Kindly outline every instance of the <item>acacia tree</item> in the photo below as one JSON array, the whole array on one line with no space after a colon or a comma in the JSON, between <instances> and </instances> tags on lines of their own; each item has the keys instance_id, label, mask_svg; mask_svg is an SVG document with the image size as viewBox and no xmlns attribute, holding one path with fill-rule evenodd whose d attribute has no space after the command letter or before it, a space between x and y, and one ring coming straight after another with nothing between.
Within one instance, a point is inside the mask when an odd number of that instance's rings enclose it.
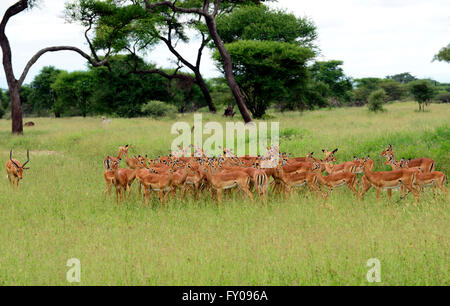
<instances>
[{"instance_id":1,"label":"acacia tree","mask_svg":"<svg viewBox=\"0 0 450 306\"><path fill-rule=\"evenodd\" d=\"M153 15L158 8L168 8L177 13L196 15L204 19L209 34L221 58L221 60L225 77L235 99L239 110L243 118L246 123L252 122L252 118L245 103L243 95L233 73L233 63L230 55L226 48L224 43L219 34L217 28L216 19L221 9L232 8L237 5L249 3L259 3L265 1L251 0L207 0L199 1L201 0L169 1L156 1L143 0L146 11Z\"/></svg>"},{"instance_id":2,"label":"acacia tree","mask_svg":"<svg viewBox=\"0 0 450 306\"><path fill-rule=\"evenodd\" d=\"M48 47L40 50L29 60L19 78L18 80L14 73L12 65L12 52L8 38L5 32L7 24L10 18L28 9L31 9L35 4L37 0L19 0L7 9L0 24L0 44L3 54L3 66L10 94L11 104L12 132L14 134L23 134L22 109L20 94L20 89L32 65L44 54L48 52L65 51L73 51L79 54L89 61L92 66L98 66L107 65L107 58L108 54L102 59L99 58L90 44L93 57L92 57L77 47L69 46L58 46ZM86 39L89 41L87 34L91 28L89 28L85 33Z\"/></svg>"},{"instance_id":3,"label":"acacia tree","mask_svg":"<svg viewBox=\"0 0 450 306\"><path fill-rule=\"evenodd\" d=\"M418 81L414 81L409 84L411 94L412 94L418 103L419 105L419 111L424 111L424 106L428 105L431 101L435 95L436 93L435 87L432 85L430 81L426 80L416 80Z\"/></svg>"}]
</instances>

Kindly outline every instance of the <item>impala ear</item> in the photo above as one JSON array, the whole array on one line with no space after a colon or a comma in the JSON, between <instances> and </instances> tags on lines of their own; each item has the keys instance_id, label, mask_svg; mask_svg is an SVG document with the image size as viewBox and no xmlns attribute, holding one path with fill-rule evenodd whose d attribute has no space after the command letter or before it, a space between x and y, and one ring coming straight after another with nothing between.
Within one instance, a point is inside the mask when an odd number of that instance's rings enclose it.
<instances>
[{"instance_id":1,"label":"impala ear","mask_svg":"<svg viewBox=\"0 0 450 306\"><path fill-rule=\"evenodd\" d=\"M337 148L331 152L333 153L333 154L337 152L338 150L338 148Z\"/></svg>"},{"instance_id":2,"label":"impala ear","mask_svg":"<svg viewBox=\"0 0 450 306\"><path fill-rule=\"evenodd\" d=\"M30 169L30 167L29 167L25 167L21 169L26 170Z\"/></svg>"},{"instance_id":3,"label":"impala ear","mask_svg":"<svg viewBox=\"0 0 450 306\"><path fill-rule=\"evenodd\" d=\"M389 143L388 148L392 148L391 143L390 145Z\"/></svg>"}]
</instances>

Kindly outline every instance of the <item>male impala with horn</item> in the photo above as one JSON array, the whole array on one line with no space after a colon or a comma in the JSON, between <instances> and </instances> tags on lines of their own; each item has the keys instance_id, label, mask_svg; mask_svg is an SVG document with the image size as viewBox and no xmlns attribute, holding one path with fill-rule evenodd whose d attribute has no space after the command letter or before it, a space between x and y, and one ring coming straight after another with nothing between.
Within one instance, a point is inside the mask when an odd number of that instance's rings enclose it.
<instances>
[{"instance_id":1,"label":"male impala with horn","mask_svg":"<svg viewBox=\"0 0 450 306\"><path fill-rule=\"evenodd\" d=\"M16 186L16 190L18 187L19 181L23 179L23 170L26 170L30 168L24 166L30 161L29 156L29 152L27 149L27 160L22 166L19 161L15 159L12 159L12 150L10 150L10 158L6 163L6 170L7 174L11 187Z\"/></svg>"}]
</instances>

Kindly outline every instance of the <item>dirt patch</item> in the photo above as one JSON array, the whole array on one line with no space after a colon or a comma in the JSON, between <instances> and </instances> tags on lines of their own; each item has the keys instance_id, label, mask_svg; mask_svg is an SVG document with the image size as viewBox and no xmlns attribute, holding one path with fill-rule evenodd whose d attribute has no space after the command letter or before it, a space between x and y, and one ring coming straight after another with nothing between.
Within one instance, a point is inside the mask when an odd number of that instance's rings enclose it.
<instances>
[{"instance_id":1,"label":"dirt patch","mask_svg":"<svg viewBox=\"0 0 450 306\"><path fill-rule=\"evenodd\" d=\"M32 156L43 156L58 155L62 156L63 154L63 153L56 151L38 150L31 150L33 151L29 151L31 157ZM26 157L26 149L25 151L22 152L22 151L19 152L13 151L14 156L17 153L21 155L25 155ZM9 157L9 151L0 151L1 154L8 154Z\"/></svg>"},{"instance_id":2,"label":"dirt patch","mask_svg":"<svg viewBox=\"0 0 450 306\"><path fill-rule=\"evenodd\" d=\"M30 151L30 155L40 156L47 155L47 156L50 155L63 155L63 154L57 151L50 151L40 150L38 151Z\"/></svg>"}]
</instances>

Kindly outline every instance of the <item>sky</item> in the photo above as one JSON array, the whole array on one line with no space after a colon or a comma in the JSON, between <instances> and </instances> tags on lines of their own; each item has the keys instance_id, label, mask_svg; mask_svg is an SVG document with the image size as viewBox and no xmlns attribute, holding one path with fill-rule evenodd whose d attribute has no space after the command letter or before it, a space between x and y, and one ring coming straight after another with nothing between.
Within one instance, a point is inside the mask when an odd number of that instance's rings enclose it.
<instances>
[{"instance_id":1,"label":"sky","mask_svg":"<svg viewBox=\"0 0 450 306\"><path fill-rule=\"evenodd\" d=\"M321 51L320 60L342 59L345 73L353 78L370 77L382 77L404 72L409 72L419 78L431 78L441 82L450 83L450 64L441 62L432 62L433 55L450 42L450 0L444 0L303 0L280 0L270 6L283 9L300 17L308 17L317 25L319 37L317 43ZM6 29L12 50L14 71L18 79L29 59L39 50L48 46L69 45L78 47L89 53L83 34L83 28L76 24L67 23L64 19L64 0L41 0L39 6L11 18ZM24 83L30 83L43 67L50 65L70 71L86 69L86 60L76 53L65 51L53 53L47 53L32 67ZM146 60L154 63L161 67L173 67L173 58L164 45L159 45L146 55ZM202 74L207 78L221 75L210 58L210 50L205 50L201 68ZM182 44L178 45L181 54L194 61L199 42L194 38L189 45ZM0 0L0 13L2 17L6 10L16 0ZM7 88L4 72L1 68L0 77L0 88Z\"/></svg>"}]
</instances>

